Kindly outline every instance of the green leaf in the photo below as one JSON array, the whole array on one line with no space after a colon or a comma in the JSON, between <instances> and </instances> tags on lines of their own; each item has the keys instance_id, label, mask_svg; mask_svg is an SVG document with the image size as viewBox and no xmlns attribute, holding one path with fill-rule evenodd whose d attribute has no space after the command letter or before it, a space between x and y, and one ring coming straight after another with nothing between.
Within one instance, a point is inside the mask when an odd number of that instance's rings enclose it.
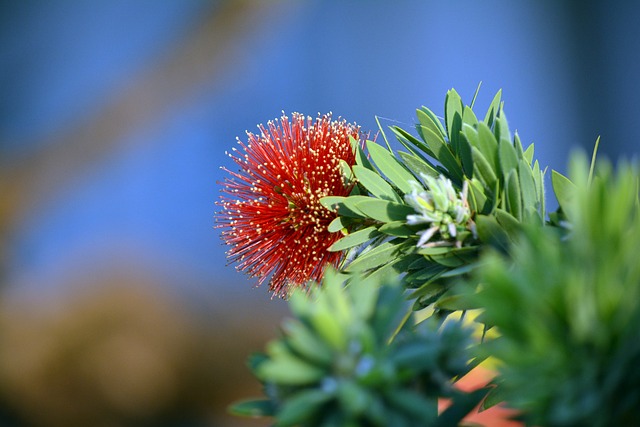
<instances>
[{"instance_id":1,"label":"green leaf","mask_svg":"<svg viewBox=\"0 0 640 427\"><path fill-rule=\"evenodd\" d=\"M422 308L429 306L437 301L448 289L445 285L437 280L440 276L437 271L432 274L426 276L425 274L424 283L411 294L409 298L416 300L416 305L413 307ZM441 264L433 263L441 269L440 271L446 271L446 267L439 265ZM421 279L411 279L416 281Z\"/></svg>"},{"instance_id":2,"label":"green leaf","mask_svg":"<svg viewBox=\"0 0 640 427\"><path fill-rule=\"evenodd\" d=\"M498 170L499 161L498 156L498 141L489 127L485 123L481 122L477 126L478 138L478 148L490 163L494 170Z\"/></svg>"},{"instance_id":3,"label":"green leaf","mask_svg":"<svg viewBox=\"0 0 640 427\"><path fill-rule=\"evenodd\" d=\"M291 427L296 426L312 418L321 408L321 407L333 397L332 393L319 389L307 389L299 392L293 396L288 398L284 403L281 410L277 414L277 421L276 426L281 427Z\"/></svg>"},{"instance_id":4,"label":"green leaf","mask_svg":"<svg viewBox=\"0 0 640 427\"><path fill-rule=\"evenodd\" d=\"M388 222L377 229L382 233L394 236L408 238L416 233L406 225L406 221L402 220Z\"/></svg>"},{"instance_id":5,"label":"green leaf","mask_svg":"<svg viewBox=\"0 0 640 427\"><path fill-rule=\"evenodd\" d=\"M287 334L286 339L286 344L297 354L311 361L320 365L326 366L331 364L333 360L334 354L324 341L318 338L316 334L308 328L308 326L298 320L290 319L285 319L282 325L283 331Z\"/></svg>"},{"instance_id":6,"label":"green leaf","mask_svg":"<svg viewBox=\"0 0 640 427\"><path fill-rule=\"evenodd\" d=\"M380 245L356 257L344 270L348 272L359 272L364 271L381 266L391 261L401 253L402 246L400 245L405 239L394 239L394 240L380 244Z\"/></svg>"},{"instance_id":7,"label":"green leaf","mask_svg":"<svg viewBox=\"0 0 640 427\"><path fill-rule=\"evenodd\" d=\"M441 135L443 139L446 137L447 133L440 120L435 113L432 112L428 107L422 106L420 110L419 108L416 112L419 123L423 126L431 129L437 134Z\"/></svg>"},{"instance_id":8,"label":"green leaf","mask_svg":"<svg viewBox=\"0 0 640 427\"><path fill-rule=\"evenodd\" d=\"M491 202L482 189L482 185L478 179L474 178L471 180L467 180L468 184L468 200L470 207L473 212L477 212L483 214L487 214L492 210L493 206Z\"/></svg>"},{"instance_id":9,"label":"green leaf","mask_svg":"<svg viewBox=\"0 0 640 427\"><path fill-rule=\"evenodd\" d=\"M415 259L415 255L409 254L407 255L400 255L390 262L373 271L366 276L368 281L377 281L380 283L391 280L397 279L398 275L404 273L408 265Z\"/></svg>"},{"instance_id":10,"label":"green leaf","mask_svg":"<svg viewBox=\"0 0 640 427\"><path fill-rule=\"evenodd\" d=\"M524 153L522 144L518 134L517 131L514 134L514 146L518 160L520 160L524 159Z\"/></svg>"},{"instance_id":11,"label":"green leaf","mask_svg":"<svg viewBox=\"0 0 640 427\"><path fill-rule=\"evenodd\" d=\"M335 308L319 309L314 313L310 320L314 328L322 339L334 349L338 351L343 351L346 344L346 333L343 327L337 318L337 313L335 312Z\"/></svg>"},{"instance_id":12,"label":"green leaf","mask_svg":"<svg viewBox=\"0 0 640 427\"><path fill-rule=\"evenodd\" d=\"M394 221L399 221L406 220L407 215L416 214L415 210L411 207L407 205L391 202L385 200L369 198L370 199L358 202L356 207L368 217L386 223Z\"/></svg>"},{"instance_id":13,"label":"green leaf","mask_svg":"<svg viewBox=\"0 0 640 427\"><path fill-rule=\"evenodd\" d=\"M509 245L509 236L501 226L500 226L495 217L487 215L476 215L476 228L479 239L483 242L491 245L507 253Z\"/></svg>"},{"instance_id":14,"label":"green leaf","mask_svg":"<svg viewBox=\"0 0 640 427\"><path fill-rule=\"evenodd\" d=\"M531 167L527 164L525 160L521 158L518 168L518 173L520 185L520 189L522 198L523 218L526 219L530 219L536 216L542 219L538 213L539 205L537 195L536 187Z\"/></svg>"},{"instance_id":15,"label":"green leaf","mask_svg":"<svg viewBox=\"0 0 640 427\"><path fill-rule=\"evenodd\" d=\"M324 370L316 366L307 363L298 358L291 356L280 355L279 357L270 359L262 363L257 369L256 374L263 381L289 385L304 385L314 383L320 380L324 375Z\"/></svg>"},{"instance_id":16,"label":"green leaf","mask_svg":"<svg viewBox=\"0 0 640 427\"><path fill-rule=\"evenodd\" d=\"M326 208L330 210L338 213L338 215L353 218L362 218L365 216L363 214L352 207L346 204L348 199L352 199L358 197L366 197L364 196L351 196L347 197L341 196L325 196L320 199L320 203Z\"/></svg>"},{"instance_id":17,"label":"green leaf","mask_svg":"<svg viewBox=\"0 0 640 427\"><path fill-rule=\"evenodd\" d=\"M347 185L352 182L354 178L351 170L351 166L345 161L341 158L339 161L340 172L341 171L343 178L344 184Z\"/></svg>"},{"instance_id":18,"label":"green leaf","mask_svg":"<svg viewBox=\"0 0 640 427\"><path fill-rule=\"evenodd\" d=\"M467 139L464 133L461 133L459 139L459 149L458 153L462 164L464 174L469 178L473 177L473 157L471 151L472 147L470 143Z\"/></svg>"},{"instance_id":19,"label":"green leaf","mask_svg":"<svg viewBox=\"0 0 640 427\"><path fill-rule=\"evenodd\" d=\"M433 425L435 427L446 427L457 426L461 420L469 414L481 401L486 395L488 390L483 388L469 393L456 395L453 401L452 405L447 408L443 413L441 413L437 420Z\"/></svg>"},{"instance_id":20,"label":"green leaf","mask_svg":"<svg viewBox=\"0 0 640 427\"><path fill-rule=\"evenodd\" d=\"M414 391L407 389L393 388L385 392L386 399L394 406L410 416L414 420L420 420L420 425L430 425L437 416L437 399L428 399L424 396Z\"/></svg>"},{"instance_id":21,"label":"green leaf","mask_svg":"<svg viewBox=\"0 0 640 427\"><path fill-rule=\"evenodd\" d=\"M472 108L474 107L475 103L481 87L482 83L482 81L480 81L477 86L471 101L470 106Z\"/></svg>"},{"instance_id":22,"label":"green leaf","mask_svg":"<svg viewBox=\"0 0 640 427\"><path fill-rule=\"evenodd\" d=\"M462 116L462 120L463 126L466 125L470 126L474 128L478 125L478 120L476 116L471 107L465 105Z\"/></svg>"},{"instance_id":23,"label":"green leaf","mask_svg":"<svg viewBox=\"0 0 640 427\"><path fill-rule=\"evenodd\" d=\"M462 168L451 151L448 144L439 136L435 134L432 130L423 128L423 133L426 141L434 155L433 157L436 158L449 173L448 178L460 185L463 178Z\"/></svg>"},{"instance_id":24,"label":"green leaf","mask_svg":"<svg viewBox=\"0 0 640 427\"><path fill-rule=\"evenodd\" d=\"M373 195L377 198L402 203L402 200L399 196L393 189L390 184L375 172L361 166L357 165L353 166L353 170L359 182Z\"/></svg>"},{"instance_id":25,"label":"green leaf","mask_svg":"<svg viewBox=\"0 0 640 427\"><path fill-rule=\"evenodd\" d=\"M522 220L522 204L520 183L517 175L516 170L511 170L508 174L505 184L506 188L505 189L508 210L513 216L519 220Z\"/></svg>"},{"instance_id":26,"label":"green leaf","mask_svg":"<svg viewBox=\"0 0 640 427\"><path fill-rule=\"evenodd\" d=\"M505 142L511 143L512 139L507 120L501 105L500 111L497 118L495 122L494 130L494 134L498 142L506 141Z\"/></svg>"},{"instance_id":27,"label":"green leaf","mask_svg":"<svg viewBox=\"0 0 640 427\"><path fill-rule=\"evenodd\" d=\"M373 166L369 160L368 160L367 156L359 142L352 137L350 137L353 146L355 140L356 165L360 165L360 166L370 170L374 170Z\"/></svg>"},{"instance_id":28,"label":"green leaf","mask_svg":"<svg viewBox=\"0 0 640 427\"><path fill-rule=\"evenodd\" d=\"M421 173L429 176L438 177L440 174L433 165L426 162L418 157L411 154L405 152L399 151L398 154L401 157L405 164L412 172L417 178Z\"/></svg>"},{"instance_id":29,"label":"green leaf","mask_svg":"<svg viewBox=\"0 0 640 427\"><path fill-rule=\"evenodd\" d=\"M511 171L516 170L518 166L518 160L515 148L514 147L511 142L501 139L499 143L499 155L500 167L502 175L506 179Z\"/></svg>"},{"instance_id":30,"label":"green leaf","mask_svg":"<svg viewBox=\"0 0 640 427\"><path fill-rule=\"evenodd\" d=\"M568 178L556 171L552 169L552 186L557 199L560 206L565 213L570 215L571 205L576 193L576 187Z\"/></svg>"},{"instance_id":31,"label":"green leaf","mask_svg":"<svg viewBox=\"0 0 640 427\"><path fill-rule=\"evenodd\" d=\"M337 232L341 231L346 228L346 219L340 216L337 217L333 219L326 229L330 232Z\"/></svg>"},{"instance_id":32,"label":"green leaf","mask_svg":"<svg viewBox=\"0 0 640 427\"><path fill-rule=\"evenodd\" d=\"M458 140L460 131L462 127L463 103L458 93L453 88L447 92L445 100L445 121L449 135L449 139L453 153L458 153Z\"/></svg>"},{"instance_id":33,"label":"green leaf","mask_svg":"<svg viewBox=\"0 0 640 427\"><path fill-rule=\"evenodd\" d=\"M366 242L380 234L375 226L371 226L364 229L356 231L350 234L349 234L332 244L327 250L331 252L335 252L354 247Z\"/></svg>"},{"instance_id":34,"label":"green leaf","mask_svg":"<svg viewBox=\"0 0 640 427\"><path fill-rule=\"evenodd\" d=\"M426 144L398 126L394 126L390 128L396 135L398 141L402 143L405 147L415 155L420 157L424 160L427 160L421 153L426 153L429 157L434 157L434 155ZM415 150L416 147L418 151Z\"/></svg>"},{"instance_id":35,"label":"green leaf","mask_svg":"<svg viewBox=\"0 0 640 427\"><path fill-rule=\"evenodd\" d=\"M415 181L415 177L409 172L403 166L389 151L377 144L371 141L367 141L367 147L370 154L371 158L377 167L388 179L392 183L404 193L406 194L412 192L412 187L409 183L409 181Z\"/></svg>"},{"instance_id":36,"label":"green leaf","mask_svg":"<svg viewBox=\"0 0 640 427\"><path fill-rule=\"evenodd\" d=\"M479 308L476 304L472 303L468 298L463 295L447 295L442 296L434 305L436 309L442 309L452 311L470 310Z\"/></svg>"},{"instance_id":37,"label":"green leaf","mask_svg":"<svg viewBox=\"0 0 640 427\"><path fill-rule=\"evenodd\" d=\"M503 388L499 386L494 386L489 392L483 401L480 407L480 411L486 410L496 405L503 403L508 400L509 396L505 393Z\"/></svg>"},{"instance_id":38,"label":"green leaf","mask_svg":"<svg viewBox=\"0 0 640 427\"><path fill-rule=\"evenodd\" d=\"M474 165L474 178L477 178L480 182L484 184L485 190L490 191L496 186L497 181L497 177L494 169L490 163L482 153L476 147L472 147L472 154Z\"/></svg>"},{"instance_id":39,"label":"green leaf","mask_svg":"<svg viewBox=\"0 0 640 427\"><path fill-rule=\"evenodd\" d=\"M546 205L545 207L546 200L546 196L544 182L544 172L541 172L538 161L536 160L533 167L533 172L532 172L535 184L537 197L540 203L539 211L543 219L546 212Z\"/></svg>"},{"instance_id":40,"label":"green leaf","mask_svg":"<svg viewBox=\"0 0 640 427\"><path fill-rule=\"evenodd\" d=\"M502 209L497 208L495 213L497 222L507 234L509 237L514 238L518 236L522 229L521 223L512 215L508 212Z\"/></svg>"},{"instance_id":41,"label":"green leaf","mask_svg":"<svg viewBox=\"0 0 640 427\"><path fill-rule=\"evenodd\" d=\"M337 394L341 406L349 416L357 417L363 414L371 403L373 399L367 388L361 386L351 379L342 379L338 381Z\"/></svg>"},{"instance_id":42,"label":"green leaf","mask_svg":"<svg viewBox=\"0 0 640 427\"><path fill-rule=\"evenodd\" d=\"M530 166L531 162L532 163L534 155L534 143L530 144L524 152L523 155L524 158Z\"/></svg>"},{"instance_id":43,"label":"green leaf","mask_svg":"<svg viewBox=\"0 0 640 427\"><path fill-rule=\"evenodd\" d=\"M456 250L446 254L430 256L433 261L444 266L451 268L457 268L465 265L472 261L476 256L475 252L476 250L474 247L473 250L467 253Z\"/></svg>"},{"instance_id":44,"label":"green leaf","mask_svg":"<svg viewBox=\"0 0 640 427\"><path fill-rule=\"evenodd\" d=\"M253 417L270 416L275 415L275 408L272 402L268 399L250 399L233 403L229 408L229 412L234 415L239 416Z\"/></svg>"},{"instance_id":45,"label":"green leaf","mask_svg":"<svg viewBox=\"0 0 640 427\"><path fill-rule=\"evenodd\" d=\"M494 97L491 103L485 116L484 121L489 128L493 125L496 116L500 110L501 98L502 91L500 89Z\"/></svg>"}]
</instances>

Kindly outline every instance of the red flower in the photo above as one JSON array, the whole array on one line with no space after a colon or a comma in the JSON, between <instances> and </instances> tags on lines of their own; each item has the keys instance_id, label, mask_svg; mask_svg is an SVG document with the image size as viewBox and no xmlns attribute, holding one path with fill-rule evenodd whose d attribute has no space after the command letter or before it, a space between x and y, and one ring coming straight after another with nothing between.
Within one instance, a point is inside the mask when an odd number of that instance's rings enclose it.
<instances>
[{"instance_id":1,"label":"red flower","mask_svg":"<svg viewBox=\"0 0 640 427\"><path fill-rule=\"evenodd\" d=\"M293 113L291 123L285 114L278 123L268 122L267 127L260 125L260 135L247 132L248 144L238 141L242 149L229 156L242 168L238 173L224 168L232 177L225 179L221 204L223 210L217 214L219 226L223 228L222 238L230 248L227 253L230 260L238 263L237 268L258 279L260 285L271 275L269 287L276 295L285 296L291 286L304 286L311 280L320 281L327 265L337 267L344 257L341 252L328 252L327 248L342 236L338 233L330 233L326 228L337 215L320 204L319 199L325 196L348 196L354 183L346 182L339 165L342 159L350 166L355 163L355 154L349 138L360 139L360 127L342 120L332 120L331 115L319 116L315 121L298 113Z\"/></svg>"}]
</instances>

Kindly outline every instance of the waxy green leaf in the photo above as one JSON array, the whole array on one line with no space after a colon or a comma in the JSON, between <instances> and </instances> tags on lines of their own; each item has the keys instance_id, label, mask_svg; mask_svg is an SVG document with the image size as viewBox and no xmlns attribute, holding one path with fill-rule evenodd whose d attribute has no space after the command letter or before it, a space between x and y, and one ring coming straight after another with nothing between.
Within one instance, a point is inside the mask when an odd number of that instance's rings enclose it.
<instances>
[{"instance_id":1,"label":"waxy green leaf","mask_svg":"<svg viewBox=\"0 0 640 427\"><path fill-rule=\"evenodd\" d=\"M355 165L353 168L354 173L359 182L374 196L381 199L402 203L402 199L400 197L393 189L390 184L375 172L361 166Z\"/></svg>"},{"instance_id":2,"label":"waxy green leaf","mask_svg":"<svg viewBox=\"0 0 640 427\"><path fill-rule=\"evenodd\" d=\"M404 193L407 194L412 191L412 186L408 183L411 181L415 181L415 177L409 172L406 169L388 150L377 144L372 141L367 141L367 148L372 159L378 169L386 176L389 181Z\"/></svg>"}]
</instances>

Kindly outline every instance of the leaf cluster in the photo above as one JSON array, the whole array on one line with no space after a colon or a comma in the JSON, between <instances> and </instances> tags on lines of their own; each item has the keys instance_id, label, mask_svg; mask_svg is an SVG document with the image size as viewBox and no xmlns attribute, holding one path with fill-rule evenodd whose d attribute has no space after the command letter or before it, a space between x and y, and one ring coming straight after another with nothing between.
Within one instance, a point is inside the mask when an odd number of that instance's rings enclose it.
<instances>
[{"instance_id":1,"label":"leaf cluster","mask_svg":"<svg viewBox=\"0 0 640 427\"><path fill-rule=\"evenodd\" d=\"M545 427L576 427L635 426L640 418L640 264L636 256L640 234L640 168L623 163L616 172L607 161L589 165L584 157L574 156L568 178L554 171L550 179L560 208L547 216L544 189L545 173L534 158L533 144L524 149L517 134L510 133L499 91L481 121L453 89L446 96L444 120L425 107L417 110L416 136L394 125L391 129L403 148L398 151L369 140L364 148L353 140L357 160L355 166L341 165L346 179L358 182L348 197L324 197L321 202L338 213L328 230L345 234L329 250L349 252L340 272L328 271L323 282L306 294L295 292L289 301L294 317L283 324L281 337L251 359L251 368L264 385L266 398L239 403L233 408L238 414L272 416L276 426L456 426L483 399L484 409L501 402L518 410L525 425ZM431 229L424 245L425 218L434 218L443 187L457 209L465 208L454 234ZM455 388L455 382L488 356L499 364L491 393L485 388L467 393ZM479 308L479 324L496 332L480 339L447 315L454 311ZM426 321L418 322L416 310L429 307L435 311ZM444 413L437 410L441 397L454 402ZM416 188L432 193L433 197L416 198Z\"/></svg>"},{"instance_id":2,"label":"leaf cluster","mask_svg":"<svg viewBox=\"0 0 640 427\"><path fill-rule=\"evenodd\" d=\"M570 179L558 175L554 182L568 229L564 234L553 228L528 228L512 248L510 259L496 253L488 255L474 280L484 283L476 301L484 308L483 321L497 329L499 338L486 344L485 352L500 361L497 393L512 406L522 411L526 425L554 427L593 426L634 426L640 419L640 340L640 264L636 255L640 237L640 204L638 200L640 173L637 167L622 165L616 175L608 163L601 163L594 180L590 179L586 159L576 156L571 163Z\"/></svg>"},{"instance_id":3,"label":"leaf cluster","mask_svg":"<svg viewBox=\"0 0 640 427\"><path fill-rule=\"evenodd\" d=\"M496 94L482 120L478 119L471 106L464 105L458 93L452 89L447 94L444 107L445 116L443 121L425 106L417 110L416 136L397 126L390 127L404 149L393 151L388 141L386 148L372 141L367 141L366 150L354 143L358 163L345 173L353 175L359 184L349 197L324 197L321 202L339 214L328 230L346 234L330 250L350 250L350 256L343 272L379 276L394 273L401 276L405 286L413 291L414 309L420 309L432 306L439 314L466 308L465 302L452 290L452 283L474 269L482 247L498 247L505 252L524 222L542 224L545 218L544 174L534 156L533 144L524 150L517 132L512 137L503 109L500 91ZM471 219L464 230L454 240L435 235L435 242L421 246L417 245L424 226L408 224L407 217L417 213L407 200L417 184L423 185L427 191L436 191L425 184L425 176L449 180L471 212Z\"/></svg>"},{"instance_id":4,"label":"leaf cluster","mask_svg":"<svg viewBox=\"0 0 640 427\"><path fill-rule=\"evenodd\" d=\"M267 415L275 417L275 426L454 426L479 403L486 390L467 393L454 388L451 383L471 370L468 349L472 342L470 331L453 322L443 325L428 321L416 324L407 304L401 285L387 282L355 281L345 288L339 275L329 272L321 289L317 287L310 297L298 292L291 297L291 308L295 318L287 320L283 325L281 338L270 343L265 354L254 356L251 364L254 372L264 385L266 399L241 402L234 407L234 412L246 415ZM438 398L450 398L454 402L443 414L438 415Z\"/></svg>"}]
</instances>

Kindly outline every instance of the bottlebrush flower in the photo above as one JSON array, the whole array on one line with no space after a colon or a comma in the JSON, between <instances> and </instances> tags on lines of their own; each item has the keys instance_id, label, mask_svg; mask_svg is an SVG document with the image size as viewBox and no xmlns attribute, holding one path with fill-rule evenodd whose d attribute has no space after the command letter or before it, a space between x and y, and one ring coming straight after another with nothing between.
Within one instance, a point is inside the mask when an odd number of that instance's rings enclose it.
<instances>
[{"instance_id":1,"label":"bottlebrush flower","mask_svg":"<svg viewBox=\"0 0 640 427\"><path fill-rule=\"evenodd\" d=\"M320 198L327 196L348 196L354 184L346 179L340 169L342 160L351 167L355 162L355 153L349 138L361 139L360 127L340 119L333 121L331 115L318 116L315 120L295 112L290 120L284 113L278 122L269 121L266 126L260 125L258 135L248 132L248 143L238 142L241 148L229 155L241 169L237 173L223 168L230 176L225 179L220 205L222 209L217 216L222 238L230 248L227 253L229 260L238 263L236 268L258 278L261 285L270 275L269 287L276 295L285 296L291 286L304 286L311 280L320 281L327 265L337 267L344 257L341 252L328 252L327 248L341 237L339 233L328 233L327 226L338 215L319 204Z\"/></svg>"}]
</instances>

